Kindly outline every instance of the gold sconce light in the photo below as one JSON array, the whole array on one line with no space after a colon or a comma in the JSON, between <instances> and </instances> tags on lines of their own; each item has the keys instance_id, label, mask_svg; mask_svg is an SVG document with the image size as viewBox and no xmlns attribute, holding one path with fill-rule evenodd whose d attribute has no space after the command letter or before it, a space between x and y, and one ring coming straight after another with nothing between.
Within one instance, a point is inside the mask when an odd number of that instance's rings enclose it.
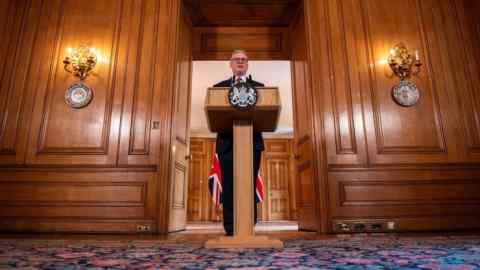
<instances>
[{"instance_id":1,"label":"gold sconce light","mask_svg":"<svg viewBox=\"0 0 480 270\"><path fill-rule=\"evenodd\" d=\"M81 45L75 49L67 48L66 53L67 54L64 60L63 59L64 68L67 72L71 73L82 81L92 72L97 63L97 58L101 56L96 52L95 48L89 47L85 45ZM82 82L77 82L67 87L65 94L65 103L71 107L71 108L78 109L85 107L92 101L93 96L93 92L91 88Z\"/></svg>"},{"instance_id":2,"label":"gold sconce light","mask_svg":"<svg viewBox=\"0 0 480 270\"><path fill-rule=\"evenodd\" d=\"M402 80L407 79L413 75L417 75L420 71L421 63L418 50L416 50L414 55L411 54L403 43L399 43L390 50L390 54L387 61L389 65L393 72L392 76L395 75Z\"/></svg>"},{"instance_id":3,"label":"gold sconce light","mask_svg":"<svg viewBox=\"0 0 480 270\"><path fill-rule=\"evenodd\" d=\"M67 48L67 54L64 60L63 59L64 68L66 71L80 78L80 80L84 80L91 72L95 66L97 62L97 54L95 48L84 46L86 45L81 45L78 47L73 49L71 48Z\"/></svg>"},{"instance_id":4,"label":"gold sconce light","mask_svg":"<svg viewBox=\"0 0 480 270\"><path fill-rule=\"evenodd\" d=\"M405 107L409 107L414 105L418 102L420 95L418 88L414 83L408 80L411 76L416 76L420 72L420 68L422 65L418 50L415 50L414 55L412 55L403 43L399 43L392 48L387 61L393 73L388 77L392 77L395 75L400 78L400 82L392 88L392 96L395 102L400 105Z\"/></svg>"}]
</instances>

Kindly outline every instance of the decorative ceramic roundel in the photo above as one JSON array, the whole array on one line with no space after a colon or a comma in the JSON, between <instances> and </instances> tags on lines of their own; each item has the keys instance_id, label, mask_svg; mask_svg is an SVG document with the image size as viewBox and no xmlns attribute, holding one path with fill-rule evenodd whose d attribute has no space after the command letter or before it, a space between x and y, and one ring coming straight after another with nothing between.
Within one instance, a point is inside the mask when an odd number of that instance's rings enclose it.
<instances>
[{"instance_id":1,"label":"decorative ceramic roundel","mask_svg":"<svg viewBox=\"0 0 480 270\"><path fill-rule=\"evenodd\" d=\"M399 84L395 85L392 90L392 95L396 103L397 103L402 106L406 106L407 107L415 105L418 101L420 96L417 88L415 84L412 82L405 80L401 80Z\"/></svg>"},{"instance_id":2,"label":"decorative ceramic roundel","mask_svg":"<svg viewBox=\"0 0 480 270\"><path fill-rule=\"evenodd\" d=\"M67 104L73 108L81 108L87 106L90 102L92 100L93 94L92 90L87 86L80 82L72 85L66 90L65 95L65 101Z\"/></svg>"},{"instance_id":3,"label":"decorative ceramic roundel","mask_svg":"<svg viewBox=\"0 0 480 270\"><path fill-rule=\"evenodd\" d=\"M232 106L239 109L247 109L255 106L257 99L257 92L255 88L247 83L243 82L234 85L230 88L229 93L229 101Z\"/></svg>"}]
</instances>

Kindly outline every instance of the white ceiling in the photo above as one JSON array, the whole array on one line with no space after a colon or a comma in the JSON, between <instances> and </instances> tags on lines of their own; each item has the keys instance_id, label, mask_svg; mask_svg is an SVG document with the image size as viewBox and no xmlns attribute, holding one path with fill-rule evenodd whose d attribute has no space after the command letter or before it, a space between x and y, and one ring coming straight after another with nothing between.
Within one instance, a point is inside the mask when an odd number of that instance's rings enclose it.
<instances>
[{"instance_id":1,"label":"white ceiling","mask_svg":"<svg viewBox=\"0 0 480 270\"><path fill-rule=\"evenodd\" d=\"M228 61L193 61L192 82L190 135L194 137L212 137L216 135L208 130L206 118L204 111L204 100L207 88L212 86L216 83L227 79L232 75ZM292 98L290 63L289 61L249 61L249 70L248 74L252 74L252 79L263 83L267 86L275 86L279 88L282 107L280 118L277 131L272 133L263 133L267 137L290 137L293 133Z\"/></svg>"}]
</instances>

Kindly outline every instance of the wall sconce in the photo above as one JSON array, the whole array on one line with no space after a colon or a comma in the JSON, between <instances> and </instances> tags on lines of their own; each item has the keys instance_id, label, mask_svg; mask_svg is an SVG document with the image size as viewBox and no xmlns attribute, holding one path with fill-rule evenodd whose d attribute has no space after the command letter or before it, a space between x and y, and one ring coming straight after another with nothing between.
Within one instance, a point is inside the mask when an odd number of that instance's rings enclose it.
<instances>
[{"instance_id":1,"label":"wall sconce","mask_svg":"<svg viewBox=\"0 0 480 270\"><path fill-rule=\"evenodd\" d=\"M389 65L392 70L394 75L398 76L402 81L408 78L412 75L416 75L420 72L420 68L422 64L419 57L419 51L415 49L415 55L413 56L408 50L403 43L399 43L390 50L390 54L387 61Z\"/></svg>"},{"instance_id":2,"label":"wall sconce","mask_svg":"<svg viewBox=\"0 0 480 270\"><path fill-rule=\"evenodd\" d=\"M387 62L393 72L389 77L393 77L395 75L400 78L400 82L392 88L392 97L396 103L402 106L409 107L414 105L418 102L420 95L418 89L415 84L407 79L418 74L420 71L421 63L418 50L412 55L405 46L404 44L400 43L391 48Z\"/></svg>"},{"instance_id":3,"label":"wall sconce","mask_svg":"<svg viewBox=\"0 0 480 270\"><path fill-rule=\"evenodd\" d=\"M79 78L83 81L91 72L97 63L97 54L96 50L85 45L81 45L76 49L67 48L67 54L63 62L65 70L70 73ZM88 105L92 101L93 95L93 90L82 82L77 82L68 87L65 93L64 99L66 104L75 109L79 109Z\"/></svg>"},{"instance_id":4,"label":"wall sconce","mask_svg":"<svg viewBox=\"0 0 480 270\"><path fill-rule=\"evenodd\" d=\"M74 49L70 48L67 48L67 55L63 61L64 65L64 69L68 72L80 78L80 80L84 80L94 68L97 62L97 54L95 48L90 48L84 45L80 45L79 47Z\"/></svg>"}]
</instances>

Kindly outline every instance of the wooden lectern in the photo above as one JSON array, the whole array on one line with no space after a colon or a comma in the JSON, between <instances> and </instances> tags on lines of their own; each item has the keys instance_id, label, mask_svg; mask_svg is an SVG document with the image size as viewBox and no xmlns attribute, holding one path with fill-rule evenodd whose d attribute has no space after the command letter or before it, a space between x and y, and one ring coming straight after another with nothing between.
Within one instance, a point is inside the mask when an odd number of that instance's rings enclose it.
<instances>
[{"instance_id":1,"label":"wooden lectern","mask_svg":"<svg viewBox=\"0 0 480 270\"><path fill-rule=\"evenodd\" d=\"M253 131L264 132L275 131L278 122L281 106L278 88L270 87L261 87L257 88L257 102L255 107L247 110L237 109L231 106L228 99L228 94L229 88L222 87L208 88L205 104L205 110L209 127L212 132L233 132L234 146L234 169L233 173L234 179L234 235L231 237L221 237L218 239L206 241L205 248L283 248L283 243L279 240L270 239L266 236L255 236L254 228L253 213L255 207L253 189Z\"/></svg>"}]
</instances>

